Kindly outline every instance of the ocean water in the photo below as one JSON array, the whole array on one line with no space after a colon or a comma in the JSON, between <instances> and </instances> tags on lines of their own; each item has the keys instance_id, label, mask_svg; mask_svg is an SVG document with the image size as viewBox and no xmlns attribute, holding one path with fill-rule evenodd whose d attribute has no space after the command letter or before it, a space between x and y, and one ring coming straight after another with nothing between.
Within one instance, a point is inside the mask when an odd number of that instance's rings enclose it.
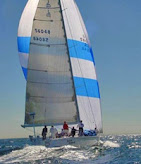
<instances>
[{"instance_id":1,"label":"ocean water","mask_svg":"<svg viewBox=\"0 0 141 164\"><path fill-rule=\"evenodd\" d=\"M100 139L101 145L96 147L76 148L78 147L68 146L70 145L57 148L47 148L43 146L34 146L30 145L30 143L28 139L12 139L0 140L0 164L8 163L25 164L41 164L45 163L50 164L84 164L141 164L141 135L122 135L118 136L112 135L108 135L110 136L102 136Z\"/></svg>"}]
</instances>

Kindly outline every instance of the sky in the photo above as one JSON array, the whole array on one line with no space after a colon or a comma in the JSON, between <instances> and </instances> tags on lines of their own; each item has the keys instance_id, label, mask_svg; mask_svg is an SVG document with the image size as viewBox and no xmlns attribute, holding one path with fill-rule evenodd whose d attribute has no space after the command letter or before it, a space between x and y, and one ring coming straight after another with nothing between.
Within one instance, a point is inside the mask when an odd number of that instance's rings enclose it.
<instances>
[{"instance_id":1,"label":"sky","mask_svg":"<svg viewBox=\"0 0 141 164\"><path fill-rule=\"evenodd\" d=\"M96 69L100 88L103 124L104 130L104 134L141 134L141 54L141 1L139 0L76 0L88 31L91 44L93 48L96 65ZM17 34L18 24L23 10L28 0L0 0L0 16L1 20L0 27L0 85L0 138L11 138L28 137L30 131L23 129L20 125L24 123L25 98L26 82L23 75L19 61L17 46Z\"/></svg>"}]
</instances>

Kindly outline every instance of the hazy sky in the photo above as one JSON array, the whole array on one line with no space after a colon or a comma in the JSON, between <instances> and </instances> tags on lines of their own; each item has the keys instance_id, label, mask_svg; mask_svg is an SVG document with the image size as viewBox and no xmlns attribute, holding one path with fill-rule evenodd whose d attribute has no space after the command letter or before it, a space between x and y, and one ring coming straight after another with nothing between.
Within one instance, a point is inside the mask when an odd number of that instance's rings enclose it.
<instances>
[{"instance_id":1,"label":"hazy sky","mask_svg":"<svg viewBox=\"0 0 141 164\"><path fill-rule=\"evenodd\" d=\"M128 133L141 133L141 55L141 0L76 0L77 3L82 15L87 28L94 53L96 64L97 74L99 82L101 95L101 99L103 118L104 132L105 134ZM0 82L0 138L23 137L28 137L28 131L21 128L20 126L24 121L25 95L26 83L20 66L17 48L17 30L20 17L27 0L0 0L0 16L1 20L0 27L0 75L1 73Z\"/></svg>"}]
</instances>

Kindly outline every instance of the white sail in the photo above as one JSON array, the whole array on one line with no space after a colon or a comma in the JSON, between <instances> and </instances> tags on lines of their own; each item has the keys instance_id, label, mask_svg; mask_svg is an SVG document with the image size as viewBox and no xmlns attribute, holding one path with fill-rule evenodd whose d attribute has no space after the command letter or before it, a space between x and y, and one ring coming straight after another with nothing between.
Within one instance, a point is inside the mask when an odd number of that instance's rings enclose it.
<instances>
[{"instance_id":1,"label":"white sail","mask_svg":"<svg viewBox=\"0 0 141 164\"><path fill-rule=\"evenodd\" d=\"M18 36L17 40L18 44L18 49L20 61L21 65L25 78L27 78L27 69L29 53L30 44L30 40L32 29L33 21L37 7L39 0L29 0L26 5L20 20L18 31Z\"/></svg>"},{"instance_id":2,"label":"white sail","mask_svg":"<svg viewBox=\"0 0 141 164\"><path fill-rule=\"evenodd\" d=\"M36 126L41 125L63 124L64 120L70 123L74 123L78 122L78 115L76 102L74 89L68 50L67 47L67 42L63 23L62 18L60 5L59 0L55 0L51 1L47 0L39 0L39 1L33 23L30 45L30 49L28 65L27 85L26 98L26 106L25 123L27 126L33 123L33 119L30 115L30 113L35 113L34 123Z\"/></svg>"},{"instance_id":3,"label":"white sail","mask_svg":"<svg viewBox=\"0 0 141 164\"><path fill-rule=\"evenodd\" d=\"M18 45L21 64L27 81L26 105L25 122L25 126L33 126L33 117L29 114L35 113L35 117L34 120L35 126L41 125L62 124L65 120L69 123L77 123L81 119L85 125L85 129L94 129L96 126L100 133L102 130L102 125L100 101L100 96L98 83L96 74L94 57L93 55L88 36L84 23L78 8L74 0L29 0L21 18L18 35Z\"/></svg>"},{"instance_id":4,"label":"white sail","mask_svg":"<svg viewBox=\"0 0 141 164\"><path fill-rule=\"evenodd\" d=\"M94 58L93 56L92 49L91 49L88 37L82 18L76 4L74 0L61 0L63 14L65 25L67 35L69 50L71 61L76 92L79 111L80 115L80 119L83 120L86 129L94 129L96 126L100 133L102 131L101 109L100 107L100 97L99 88L96 75Z\"/></svg>"}]
</instances>

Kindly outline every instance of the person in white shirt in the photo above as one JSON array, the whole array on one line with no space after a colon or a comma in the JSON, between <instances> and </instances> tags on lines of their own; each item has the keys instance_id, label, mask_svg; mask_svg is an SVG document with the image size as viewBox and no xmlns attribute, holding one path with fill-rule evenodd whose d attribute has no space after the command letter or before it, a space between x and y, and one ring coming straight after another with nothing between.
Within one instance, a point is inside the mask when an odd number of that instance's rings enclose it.
<instances>
[{"instance_id":1,"label":"person in white shirt","mask_svg":"<svg viewBox=\"0 0 141 164\"><path fill-rule=\"evenodd\" d=\"M50 128L51 138L56 138L56 137L58 133L57 129L53 126Z\"/></svg>"},{"instance_id":2,"label":"person in white shirt","mask_svg":"<svg viewBox=\"0 0 141 164\"><path fill-rule=\"evenodd\" d=\"M79 124L77 126L79 129L79 136L83 136L83 132L84 124L82 123L82 119Z\"/></svg>"}]
</instances>

